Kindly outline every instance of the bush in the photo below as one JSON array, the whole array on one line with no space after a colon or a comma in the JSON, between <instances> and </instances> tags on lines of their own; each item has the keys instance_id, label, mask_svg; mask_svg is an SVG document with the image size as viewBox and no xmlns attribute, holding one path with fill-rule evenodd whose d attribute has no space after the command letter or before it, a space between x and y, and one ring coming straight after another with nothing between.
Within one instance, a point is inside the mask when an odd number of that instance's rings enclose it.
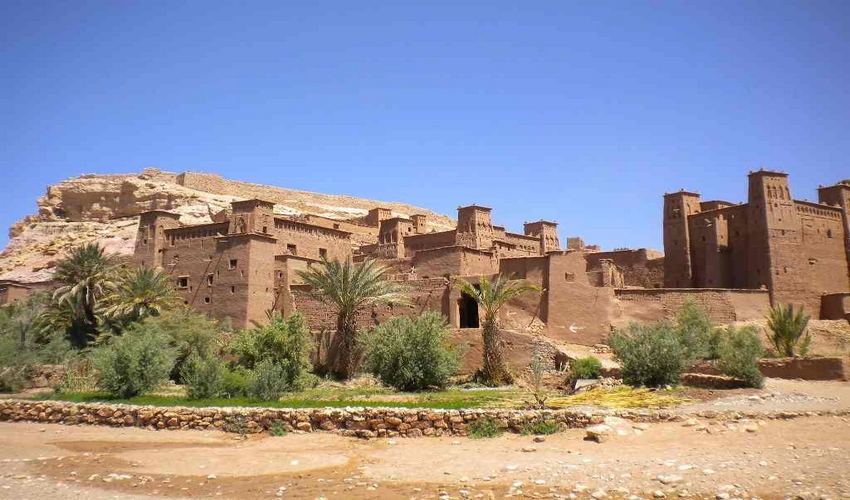
<instances>
[{"instance_id":1,"label":"bush","mask_svg":"<svg viewBox=\"0 0 850 500\"><path fill-rule=\"evenodd\" d=\"M28 366L7 366L5 367L0 367L0 392L15 393L19 392L26 388L27 384L27 376Z\"/></svg>"},{"instance_id":2,"label":"bush","mask_svg":"<svg viewBox=\"0 0 850 500\"><path fill-rule=\"evenodd\" d=\"M570 360L570 377L573 379L595 379L601 377L602 365L599 359L593 356L579 358Z\"/></svg>"},{"instance_id":3,"label":"bush","mask_svg":"<svg viewBox=\"0 0 850 500\"><path fill-rule=\"evenodd\" d=\"M557 422L540 420L532 424L523 427L521 433L523 435L549 435L557 433L559 430L559 426Z\"/></svg>"},{"instance_id":4,"label":"bush","mask_svg":"<svg viewBox=\"0 0 850 500\"><path fill-rule=\"evenodd\" d=\"M181 377L184 382L187 396L190 400L215 398L225 394L225 381L228 371L223 361L216 356L202 356L193 353L185 362L181 371Z\"/></svg>"},{"instance_id":5,"label":"bush","mask_svg":"<svg viewBox=\"0 0 850 500\"><path fill-rule=\"evenodd\" d=\"M237 366L234 370L227 370L225 373L223 383L223 391L226 396L232 398L246 396L248 395L249 380L251 373L242 367Z\"/></svg>"},{"instance_id":6,"label":"bush","mask_svg":"<svg viewBox=\"0 0 850 500\"><path fill-rule=\"evenodd\" d=\"M419 390L431 387L442 388L446 386L459 367L460 357L458 352L449 342L449 331L442 315L435 312L427 312L416 318L394 317L380 325L373 331L363 337L366 357L365 367L386 385L405 391Z\"/></svg>"},{"instance_id":7,"label":"bush","mask_svg":"<svg viewBox=\"0 0 850 500\"><path fill-rule=\"evenodd\" d=\"M175 381L182 382L181 374L185 362L191 355L195 354L204 358L217 355L221 352L221 342L220 338L221 328L218 322L209 316L186 309L182 308L164 312L158 316L146 318L141 324L146 331L167 336L174 349L176 356L174 367L170 375Z\"/></svg>"},{"instance_id":8,"label":"bush","mask_svg":"<svg viewBox=\"0 0 850 500\"><path fill-rule=\"evenodd\" d=\"M153 390L166 381L175 363L175 354L168 337L157 330L152 330L143 324L132 324L121 336L113 338L109 343L96 349L93 355L94 366L99 372L99 386L115 397L128 398Z\"/></svg>"},{"instance_id":9,"label":"bush","mask_svg":"<svg viewBox=\"0 0 850 500\"><path fill-rule=\"evenodd\" d=\"M633 323L624 330L616 330L611 334L610 343L614 354L621 365L624 382L633 386L657 387L667 385L677 385L680 381L681 373L694 362L690 355L692 351L684 346L680 336L671 325L664 323L656 323L645 325L639 325Z\"/></svg>"},{"instance_id":10,"label":"bush","mask_svg":"<svg viewBox=\"0 0 850 500\"><path fill-rule=\"evenodd\" d=\"M280 373L283 390L299 390L306 385L308 378L310 338L309 331L302 315L295 313L285 320L278 314L269 314L269 325L241 331L237 334L232 343L232 350L239 358L239 363L249 369L257 369L264 361L275 365ZM267 366L265 370L271 370Z\"/></svg>"},{"instance_id":11,"label":"bush","mask_svg":"<svg viewBox=\"0 0 850 500\"><path fill-rule=\"evenodd\" d=\"M282 366L270 360L267 359L259 362L251 373L248 384L248 396L265 401L274 401L279 399L281 394L289 388L285 380L286 371Z\"/></svg>"},{"instance_id":12,"label":"bush","mask_svg":"<svg viewBox=\"0 0 850 500\"><path fill-rule=\"evenodd\" d=\"M484 438L491 438L500 436L504 431L497 421L489 417L481 417L469 424L468 429L468 437L473 439Z\"/></svg>"},{"instance_id":13,"label":"bush","mask_svg":"<svg viewBox=\"0 0 850 500\"><path fill-rule=\"evenodd\" d=\"M808 354L811 337L807 332L807 328L810 317L805 312L802 305L795 315L793 304L788 304L786 308L779 304L775 307L771 307L767 319L770 332L768 336L778 355L790 357Z\"/></svg>"},{"instance_id":14,"label":"bush","mask_svg":"<svg viewBox=\"0 0 850 500\"><path fill-rule=\"evenodd\" d=\"M686 299L681 310L677 315L675 323L675 330L679 337L683 348L689 358L695 361L699 359L716 358L716 349L711 346L716 343L715 327L706 311L691 299Z\"/></svg>"},{"instance_id":15,"label":"bush","mask_svg":"<svg viewBox=\"0 0 850 500\"><path fill-rule=\"evenodd\" d=\"M722 334L718 349L719 358L717 367L726 375L744 380L749 386L758 388L762 387L764 378L759 369L758 361L763 354L763 347L757 331L751 326L738 329L730 325Z\"/></svg>"}]
</instances>

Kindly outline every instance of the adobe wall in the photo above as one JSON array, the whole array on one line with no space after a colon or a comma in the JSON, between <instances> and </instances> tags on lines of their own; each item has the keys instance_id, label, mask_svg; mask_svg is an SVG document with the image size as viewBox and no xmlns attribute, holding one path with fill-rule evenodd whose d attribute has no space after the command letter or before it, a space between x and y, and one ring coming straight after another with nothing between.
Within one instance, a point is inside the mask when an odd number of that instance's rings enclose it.
<instances>
[{"instance_id":1,"label":"adobe wall","mask_svg":"<svg viewBox=\"0 0 850 500\"><path fill-rule=\"evenodd\" d=\"M706 310L713 321L719 324L725 324L737 321L746 321L763 319L770 307L769 296L767 290L740 290L700 288L682 289L617 289L614 294L619 303L619 313L612 323L615 327L622 327L631 322L646 323L674 317L682 308L686 301L690 299Z\"/></svg>"},{"instance_id":2,"label":"adobe wall","mask_svg":"<svg viewBox=\"0 0 850 500\"><path fill-rule=\"evenodd\" d=\"M840 293L824 295L822 299L820 311L820 319L835 320L845 319L850 321L850 292Z\"/></svg>"},{"instance_id":3,"label":"adobe wall","mask_svg":"<svg viewBox=\"0 0 850 500\"><path fill-rule=\"evenodd\" d=\"M369 329L394 316L415 317L427 311L439 312L448 317L448 298L450 290L449 281L444 278L430 278L426 279L413 279L400 282L407 290L405 295L410 304L400 305L380 305L361 312L356 319L359 327ZM309 287L305 285L292 285L290 289L293 306L292 310L303 314L311 331L336 331L336 312L333 307L316 300L308 295Z\"/></svg>"},{"instance_id":4,"label":"adobe wall","mask_svg":"<svg viewBox=\"0 0 850 500\"><path fill-rule=\"evenodd\" d=\"M208 228L192 227L169 230L165 233L170 243L162 252L162 266L172 277L185 304L200 312L210 314L220 319L231 318L236 329L250 325L250 319L261 321L265 318L265 311L274 305L273 281L274 261L274 240L270 236L246 234L226 237L208 236L216 233L214 224Z\"/></svg>"},{"instance_id":5,"label":"adobe wall","mask_svg":"<svg viewBox=\"0 0 850 500\"><path fill-rule=\"evenodd\" d=\"M446 231L412 235L404 237L405 257L410 258L419 251L445 247L454 246L456 239L456 231Z\"/></svg>"},{"instance_id":6,"label":"adobe wall","mask_svg":"<svg viewBox=\"0 0 850 500\"><path fill-rule=\"evenodd\" d=\"M350 237L346 232L322 227L317 227L283 219L274 219L274 235L277 239L276 253L280 255L285 254L292 254L292 246L294 246L295 255L317 260L321 259L323 250L326 257L331 260L337 259L343 261L350 257L352 250Z\"/></svg>"},{"instance_id":7,"label":"adobe wall","mask_svg":"<svg viewBox=\"0 0 850 500\"><path fill-rule=\"evenodd\" d=\"M488 275L497 273L498 261L492 253L459 246L452 246L420 251L416 252L412 260L418 275L424 278L456 276Z\"/></svg>"},{"instance_id":8,"label":"adobe wall","mask_svg":"<svg viewBox=\"0 0 850 500\"><path fill-rule=\"evenodd\" d=\"M606 252L587 253L587 271L596 271L601 270L601 259L610 259L622 272L625 286L634 286L648 288L662 288L664 281L664 255L657 252L642 248L642 249L616 251Z\"/></svg>"},{"instance_id":9,"label":"adobe wall","mask_svg":"<svg viewBox=\"0 0 850 500\"><path fill-rule=\"evenodd\" d=\"M548 255L547 277L544 282L546 305L547 336L558 340L586 345L591 345L604 342L610 330L610 322L615 312L613 288L595 286L590 282L586 269L585 252L562 252Z\"/></svg>"}]
</instances>

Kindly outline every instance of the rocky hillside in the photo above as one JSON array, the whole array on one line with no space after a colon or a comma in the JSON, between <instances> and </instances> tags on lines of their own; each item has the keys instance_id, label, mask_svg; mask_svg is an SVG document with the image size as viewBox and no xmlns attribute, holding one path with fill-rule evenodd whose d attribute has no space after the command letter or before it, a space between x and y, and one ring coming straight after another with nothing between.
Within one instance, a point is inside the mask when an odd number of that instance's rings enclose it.
<instances>
[{"instance_id":1,"label":"rocky hillside","mask_svg":"<svg viewBox=\"0 0 850 500\"><path fill-rule=\"evenodd\" d=\"M212 214L228 207L232 201L257 197L275 202L275 213L285 216L314 215L341 220L358 218L377 206L390 208L396 216L406 216L421 212L428 216L428 225L437 231L454 228L454 219L424 209L400 203L384 202L345 196L322 194L228 180L215 175L190 172L178 174L147 168L138 174L99 175L89 174L69 179L48 187L46 194L37 200L38 212L21 220L10 228L10 242L0 255L0 280L13 280L30 283L50 280L55 260L65 255L71 247L97 240L111 252L128 257L133 253L139 213L156 208L170 210L181 214L181 224L210 223Z\"/></svg>"}]
</instances>

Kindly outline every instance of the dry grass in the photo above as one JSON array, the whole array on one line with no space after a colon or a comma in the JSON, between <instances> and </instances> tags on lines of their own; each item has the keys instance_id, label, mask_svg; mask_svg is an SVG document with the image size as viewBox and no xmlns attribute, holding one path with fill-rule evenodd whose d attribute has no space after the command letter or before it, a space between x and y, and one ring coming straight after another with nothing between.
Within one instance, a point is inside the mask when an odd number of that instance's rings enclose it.
<instances>
[{"instance_id":1,"label":"dry grass","mask_svg":"<svg viewBox=\"0 0 850 500\"><path fill-rule=\"evenodd\" d=\"M546 407L552 409L560 409L576 407L598 407L612 409L632 409L669 408L695 402L695 400L677 395L678 390L662 390L636 389L629 387L618 387L616 388L599 388L580 394L569 396L554 396L546 399ZM487 405L493 407L520 408L529 406L530 401L526 399L505 399Z\"/></svg>"}]
</instances>

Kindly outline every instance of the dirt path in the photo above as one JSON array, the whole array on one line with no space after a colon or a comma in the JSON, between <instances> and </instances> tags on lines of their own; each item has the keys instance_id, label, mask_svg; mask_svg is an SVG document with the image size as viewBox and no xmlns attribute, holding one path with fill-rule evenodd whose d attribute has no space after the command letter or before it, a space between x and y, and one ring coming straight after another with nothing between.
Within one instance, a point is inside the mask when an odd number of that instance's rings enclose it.
<instances>
[{"instance_id":1,"label":"dirt path","mask_svg":"<svg viewBox=\"0 0 850 500\"><path fill-rule=\"evenodd\" d=\"M705 410L724 411L743 411L747 410L758 411L789 411L796 412L842 410L850 408L850 383L837 381L812 381L773 379L766 379L764 389L759 391L749 390L744 393L712 400L696 404L684 406L678 410L684 413L692 413ZM727 391L717 391L719 395Z\"/></svg>"},{"instance_id":2,"label":"dirt path","mask_svg":"<svg viewBox=\"0 0 850 500\"><path fill-rule=\"evenodd\" d=\"M362 441L329 434L293 434L282 437L257 436L240 441L231 434L195 431L158 431L13 423L0 423L0 499L86 498L90 500L152 497L254 499L262 498L349 499L434 498L504 498L508 497L591 498L609 498L676 498L684 495L702 498L777 498L792 494L814 499L850 498L850 425L845 418L819 417L793 420L724 425L706 421L704 427L679 424L657 424L601 444L584 440L582 430L572 430L535 443L532 437L512 435L494 439L434 438Z\"/></svg>"}]
</instances>

